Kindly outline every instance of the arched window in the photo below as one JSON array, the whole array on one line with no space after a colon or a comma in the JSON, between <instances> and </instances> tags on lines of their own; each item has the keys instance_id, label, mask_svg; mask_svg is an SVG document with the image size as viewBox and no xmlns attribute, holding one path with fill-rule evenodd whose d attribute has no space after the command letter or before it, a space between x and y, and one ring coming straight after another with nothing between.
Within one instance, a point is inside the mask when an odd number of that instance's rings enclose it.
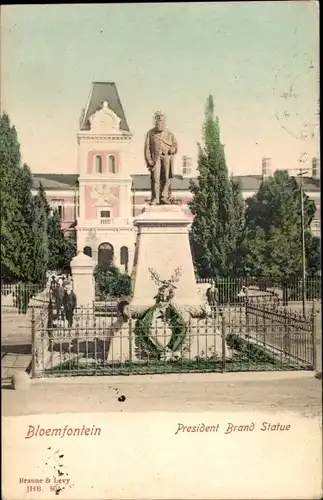
<instances>
[{"instance_id":1,"label":"arched window","mask_svg":"<svg viewBox=\"0 0 323 500\"><path fill-rule=\"evenodd\" d=\"M90 246L86 246L85 248L84 246L83 253L86 255L90 257L92 257L92 248Z\"/></svg>"},{"instance_id":2,"label":"arched window","mask_svg":"<svg viewBox=\"0 0 323 500\"><path fill-rule=\"evenodd\" d=\"M102 157L99 155L98 154L95 158L95 172L98 173L102 173Z\"/></svg>"},{"instance_id":3,"label":"arched window","mask_svg":"<svg viewBox=\"0 0 323 500\"><path fill-rule=\"evenodd\" d=\"M98 249L98 264L104 268L105 269L107 269L113 265L114 257L114 250L113 246L109 243L104 242L100 245Z\"/></svg>"},{"instance_id":4,"label":"arched window","mask_svg":"<svg viewBox=\"0 0 323 500\"><path fill-rule=\"evenodd\" d=\"M127 273L128 269L128 264L129 258L128 249L126 246L122 246L120 250L120 264L125 266L125 270Z\"/></svg>"},{"instance_id":5,"label":"arched window","mask_svg":"<svg viewBox=\"0 0 323 500\"><path fill-rule=\"evenodd\" d=\"M110 155L108 161L108 169L109 173L115 173L115 157L112 155Z\"/></svg>"}]
</instances>

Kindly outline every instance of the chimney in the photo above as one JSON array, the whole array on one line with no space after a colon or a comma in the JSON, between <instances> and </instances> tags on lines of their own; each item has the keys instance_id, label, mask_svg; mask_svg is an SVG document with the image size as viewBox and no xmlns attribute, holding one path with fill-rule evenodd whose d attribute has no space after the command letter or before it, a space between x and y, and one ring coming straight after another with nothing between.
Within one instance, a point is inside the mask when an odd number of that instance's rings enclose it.
<instances>
[{"instance_id":1,"label":"chimney","mask_svg":"<svg viewBox=\"0 0 323 500\"><path fill-rule=\"evenodd\" d=\"M262 157L262 175L263 179L264 179L268 178L271 174L271 158L264 157L263 159Z\"/></svg>"},{"instance_id":2,"label":"chimney","mask_svg":"<svg viewBox=\"0 0 323 500\"><path fill-rule=\"evenodd\" d=\"M312 178L315 179L320 179L320 163L318 158L317 157L313 157L315 158L312 158Z\"/></svg>"},{"instance_id":3,"label":"chimney","mask_svg":"<svg viewBox=\"0 0 323 500\"><path fill-rule=\"evenodd\" d=\"M182 175L185 176L190 175L192 170L192 158L187 156L183 156L182 163Z\"/></svg>"}]
</instances>

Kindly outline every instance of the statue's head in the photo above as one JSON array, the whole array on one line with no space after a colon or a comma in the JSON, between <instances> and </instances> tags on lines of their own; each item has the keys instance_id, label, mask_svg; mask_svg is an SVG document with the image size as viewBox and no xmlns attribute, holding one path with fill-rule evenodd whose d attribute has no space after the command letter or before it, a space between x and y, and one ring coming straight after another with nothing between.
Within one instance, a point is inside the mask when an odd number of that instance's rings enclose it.
<instances>
[{"instance_id":1,"label":"statue's head","mask_svg":"<svg viewBox=\"0 0 323 500\"><path fill-rule=\"evenodd\" d=\"M155 127L158 131L162 131L164 130L166 125L166 121L164 113L161 111L159 111L155 113Z\"/></svg>"}]
</instances>

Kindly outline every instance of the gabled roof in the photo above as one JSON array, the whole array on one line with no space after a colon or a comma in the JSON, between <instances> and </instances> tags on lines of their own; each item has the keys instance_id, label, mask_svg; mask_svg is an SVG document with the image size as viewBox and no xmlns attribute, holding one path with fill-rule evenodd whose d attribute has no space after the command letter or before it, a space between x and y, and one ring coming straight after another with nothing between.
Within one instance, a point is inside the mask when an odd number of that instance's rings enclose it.
<instances>
[{"instance_id":1,"label":"gabled roof","mask_svg":"<svg viewBox=\"0 0 323 500\"><path fill-rule=\"evenodd\" d=\"M88 100L80 121L80 130L89 130L90 126L89 119L91 115L101 108L103 102L107 101L111 110L121 119L120 124L120 129L127 132L131 131L130 130L125 115L118 93L115 82L93 82Z\"/></svg>"}]
</instances>

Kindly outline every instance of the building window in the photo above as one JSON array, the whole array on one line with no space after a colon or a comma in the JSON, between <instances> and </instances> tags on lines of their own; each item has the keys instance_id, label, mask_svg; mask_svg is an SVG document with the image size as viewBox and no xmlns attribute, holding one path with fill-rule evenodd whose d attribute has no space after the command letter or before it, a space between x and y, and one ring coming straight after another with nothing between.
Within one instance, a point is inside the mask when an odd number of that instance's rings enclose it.
<instances>
[{"instance_id":1,"label":"building window","mask_svg":"<svg viewBox=\"0 0 323 500\"><path fill-rule=\"evenodd\" d=\"M192 170L191 166L192 162L192 158L191 158L187 156L183 156L182 170L182 174L184 175L188 175L191 174L191 170Z\"/></svg>"},{"instance_id":2,"label":"building window","mask_svg":"<svg viewBox=\"0 0 323 500\"><path fill-rule=\"evenodd\" d=\"M103 243L99 246L98 251L98 264L105 269L109 269L113 265L114 259L114 250L113 246L109 243Z\"/></svg>"},{"instance_id":3,"label":"building window","mask_svg":"<svg viewBox=\"0 0 323 500\"><path fill-rule=\"evenodd\" d=\"M57 208L60 218L63 219L64 217L64 206L62 205L58 205Z\"/></svg>"},{"instance_id":4,"label":"building window","mask_svg":"<svg viewBox=\"0 0 323 500\"><path fill-rule=\"evenodd\" d=\"M101 175L102 171L102 157L99 155L98 154L95 158L95 171L96 173L100 173Z\"/></svg>"},{"instance_id":5,"label":"building window","mask_svg":"<svg viewBox=\"0 0 323 500\"><path fill-rule=\"evenodd\" d=\"M50 203L50 207L52 211L52 214L55 210L56 211L58 212L61 219L64 219L64 200L62 199L54 199L56 198L52 199Z\"/></svg>"},{"instance_id":6,"label":"building window","mask_svg":"<svg viewBox=\"0 0 323 500\"><path fill-rule=\"evenodd\" d=\"M111 216L111 214L110 210L103 210L105 211L101 211L100 214L101 218L110 218Z\"/></svg>"},{"instance_id":7,"label":"building window","mask_svg":"<svg viewBox=\"0 0 323 500\"><path fill-rule=\"evenodd\" d=\"M312 233L316 236L319 236L320 234L320 229L321 231L320 224L320 220L316 218L312 221L311 228Z\"/></svg>"},{"instance_id":8,"label":"building window","mask_svg":"<svg viewBox=\"0 0 323 500\"><path fill-rule=\"evenodd\" d=\"M84 246L83 253L86 255L90 257L92 257L92 248L88 246L86 246L85 248Z\"/></svg>"},{"instance_id":9,"label":"building window","mask_svg":"<svg viewBox=\"0 0 323 500\"><path fill-rule=\"evenodd\" d=\"M109 173L115 173L115 157L112 155L110 155L108 161L108 169Z\"/></svg>"},{"instance_id":10,"label":"building window","mask_svg":"<svg viewBox=\"0 0 323 500\"><path fill-rule=\"evenodd\" d=\"M120 264L124 266L125 270L125 272L128 272L128 266L129 256L128 247L124 246L122 246L120 250Z\"/></svg>"}]
</instances>

